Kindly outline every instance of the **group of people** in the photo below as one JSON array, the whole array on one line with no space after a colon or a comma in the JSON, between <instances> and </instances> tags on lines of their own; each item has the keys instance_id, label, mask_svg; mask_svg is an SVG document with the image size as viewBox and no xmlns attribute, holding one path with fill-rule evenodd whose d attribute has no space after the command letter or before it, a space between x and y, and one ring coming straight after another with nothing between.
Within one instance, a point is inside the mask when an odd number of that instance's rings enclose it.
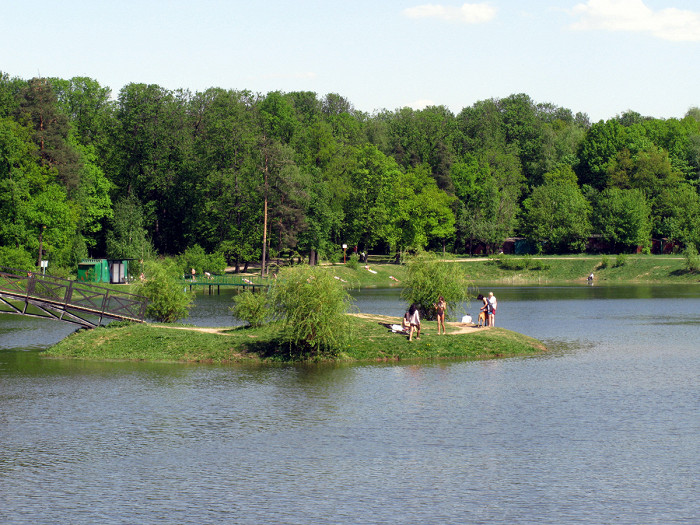
<instances>
[{"instance_id":1,"label":"group of people","mask_svg":"<svg viewBox=\"0 0 700 525\"><path fill-rule=\"evenodd\" d=\"M477 326L482 326L483 321L483 326L487 326L491 327L495 326L495 316L497 308L497 300L492 291L487 297L479 294L476 299L482 301L482 306L480 307L480 311Z\"/></svg>"},{"instance_id":2,"label":"group of people","mask_svg":"<svg viewBox=\"0 0 700 525\"><path fill-rule=\"evenodd\" d=\"M480 294L476 298L483 302L480 311L478 327L480 327L483 319L483 326L495 327L495 316L497 308L497 299L491 291L487 297ZM418 304L413 303L404 315L402 322L402 331L409 333L409 341L412 341L414 333L416 335L416 339L420 339L421 322ZM446 333L445 326L445 317L447 305L445 300L441 295L438 300L433 306L436 312L436 317L438 328L438 335Z\"/></svg>"}]
</instances>

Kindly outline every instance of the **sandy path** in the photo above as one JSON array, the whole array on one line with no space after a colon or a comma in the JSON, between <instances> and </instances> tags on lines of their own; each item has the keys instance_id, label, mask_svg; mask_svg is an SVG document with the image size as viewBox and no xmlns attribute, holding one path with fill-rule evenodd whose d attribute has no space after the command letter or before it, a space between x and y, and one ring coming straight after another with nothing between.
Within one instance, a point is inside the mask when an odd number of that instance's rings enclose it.
<instances>
[{"instance_id":1,"label":"sandy path","mask_svg":"<svg viewBox=\"0 0 700 525\"><path fill-rule=\"evenodd\" d=\"M452 335L473 333L482 329L476 326L476 325L458 322L446 322L445 324L446 328L450 327L450 332L446 335ZM350 314L362 318L376 321L377 323L386 324L400 324L400 318L389 316L373 314L360 313L358 314ZM434 321L427 321L422 323L421 332L425 332L427 327L428 332L433 332L437 333L437 323Z\"/></svg>"}]
</instances>

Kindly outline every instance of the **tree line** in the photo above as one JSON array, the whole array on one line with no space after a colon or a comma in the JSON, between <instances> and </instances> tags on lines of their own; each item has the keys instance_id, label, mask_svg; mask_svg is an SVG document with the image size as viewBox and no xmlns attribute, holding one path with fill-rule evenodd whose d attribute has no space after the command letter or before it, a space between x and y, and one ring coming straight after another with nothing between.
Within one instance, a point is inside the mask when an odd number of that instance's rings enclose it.
<instances>
[{"instance_id":1,"label":"tree line","mask_svg":"<svg viewBox=\"0 0 700 525\"><path fill-rule=\"evenodd\" d=\"M521 236L546 253L581 252L593 233L618 253L648 247L656 236L687 246L700 247L700 108L691 108L683 118L657 119L629 111L608 120L591 123L586 115L550 104L534 102L526 93L480 101L455 114L443 106L362 113L341 95L275 91L265 94L217 88L195 93L136 83L128 84L116 94L89 77L18 79L0 72L0 264L17 267L33 266L43 256L55 266L69 268L86 256L145 259L155 254L173 255L195 250L218 255L235 266L292 253L315 260L342 257L341 245L382 254L413 248L471 254L479 246L497 252L507 237Z\"/></svg>"}]
</instances>

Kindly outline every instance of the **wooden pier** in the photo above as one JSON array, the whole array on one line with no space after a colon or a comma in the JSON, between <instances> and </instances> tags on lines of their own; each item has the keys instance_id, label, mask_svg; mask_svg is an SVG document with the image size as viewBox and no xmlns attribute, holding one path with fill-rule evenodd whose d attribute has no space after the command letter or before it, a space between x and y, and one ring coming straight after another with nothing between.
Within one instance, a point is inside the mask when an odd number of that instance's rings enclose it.
<instances>
[{"instance_id":1,"label":"wooden pier","mask_svg":"<svg viewBox=\"0 0 700 525\"><path fill-rule=\"evenodd\" d=\"M257 276L223 275L212 275L209 277L205 276L201 277L198 276L194 278L188 277L183 278L182 283L189 288L190 291L201 289L203 291L207 290L210 295L216 291L217 296L220 292L222 287L235 287L242 290L247 289L254 291L269 288L270 278Z\"/></svg>"}]
</instances>

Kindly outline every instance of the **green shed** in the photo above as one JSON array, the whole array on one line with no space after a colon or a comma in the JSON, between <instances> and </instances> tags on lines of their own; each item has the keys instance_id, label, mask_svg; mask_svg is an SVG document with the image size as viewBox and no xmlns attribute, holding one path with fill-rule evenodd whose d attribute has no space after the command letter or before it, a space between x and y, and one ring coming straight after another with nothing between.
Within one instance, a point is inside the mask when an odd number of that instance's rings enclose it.
<instances>
[{"instance_id":1,"label":"green shed","mask_svg":"<svg viewBox=\"0 0 700 525\"><path fill-rule=\"evenodd\" d=\"M128 260L92 259L82 259L78 266L77 281L100 283L122 284L127 282L128 270Z\"/></svg>"}]
</instances>

